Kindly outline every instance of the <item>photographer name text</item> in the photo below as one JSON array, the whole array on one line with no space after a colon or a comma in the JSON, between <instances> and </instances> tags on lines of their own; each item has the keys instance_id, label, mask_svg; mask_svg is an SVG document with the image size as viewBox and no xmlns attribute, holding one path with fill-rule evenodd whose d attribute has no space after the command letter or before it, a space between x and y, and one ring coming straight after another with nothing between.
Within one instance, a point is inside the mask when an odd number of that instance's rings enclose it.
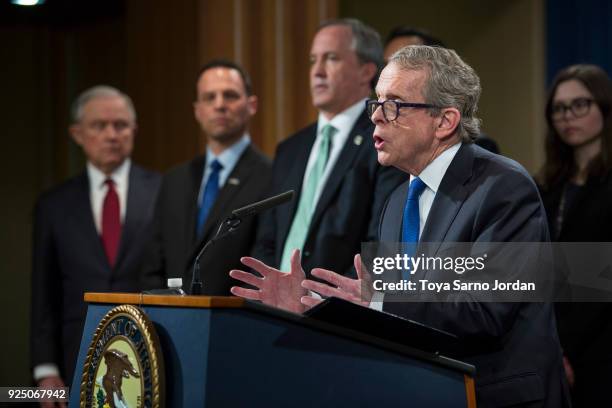
<instances>
[{"instance_id":1,"label":"photographer name text","mask_svg":"<svg viewBox=\"0 0 612 408\"><path fill-rule=\"evenodd\" d=\"M385 282L381 280L377 280L373 281L373 289L376 291L386 292L403 291L426 291L439 293L457 291L482 291L486 292L491 291L536 291L536 285L532 282L525 282L518 280L511 282L507 282L496 280L492 283L486 282L470 282L457 279L450 282L436 282L423 279L413 281L404 279L397 282Z\"/></svg>"}]
</instances>

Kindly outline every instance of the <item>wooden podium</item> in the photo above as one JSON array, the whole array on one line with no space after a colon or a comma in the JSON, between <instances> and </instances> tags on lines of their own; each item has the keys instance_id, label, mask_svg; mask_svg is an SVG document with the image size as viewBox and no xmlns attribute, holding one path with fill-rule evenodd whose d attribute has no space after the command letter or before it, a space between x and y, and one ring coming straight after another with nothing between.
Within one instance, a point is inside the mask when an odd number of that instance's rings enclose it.
<instances>
[{"instance_id":1,"label":"wooden podium","mask_svg":"<svg viewBox=\"0 0 612 408\"><path fill-rule=\"evenodd\" d=\"M89 305L71 391L70 407L78 407L83 369L89 347L97 326L107 313L117 305L134 305L142 309L152 322L159 338L164 364L165 380L164 407L265 407L400 406L425 407L476 407L473 374L473 366L441 356L319 321L232 297L167 296L151 295L86 293L85 298Z\"/></svg>"}]
</instances>

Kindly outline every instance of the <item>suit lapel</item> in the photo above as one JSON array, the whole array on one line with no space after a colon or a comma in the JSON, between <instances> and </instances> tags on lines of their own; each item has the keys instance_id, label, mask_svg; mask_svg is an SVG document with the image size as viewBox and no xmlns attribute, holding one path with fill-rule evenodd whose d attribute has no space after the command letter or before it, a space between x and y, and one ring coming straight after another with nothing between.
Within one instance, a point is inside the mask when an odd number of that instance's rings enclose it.
<instances>
[{"instance_id":1,"label":"suit lapel","mask_svg":"<svg viewBox=\"0 0 612 408\"><path fill-rule=\"evenodd\" d=\"M191 225L193 231L192 240L193 246L190 251L190 255L187 259L192 260L203 246L205 242L211 239L217 231L219 224L222 220L223 214L227 211L227 207L247 183L252 174L254 152L252 146L249 145L245 150L227 179L212 207L205 223L203 233L200 239L195 239L195 226L197 210L197 202L194 206ZM197 201L197 191L192 202ZM200 166L202 171L204 166ZM198 183L198 192L199 190L199 181Z\"/></svg>"},{"instance_id":2,"label":"suit lapel","mask_svg":"<svg viewBox=\"0 0 612 408\"><path fill-rule=\"evenodd\" d=\"M129 252L130 245L136 233L140 227L146 214L143 210L149 206L146 200L147 195L145 190L148 186L143 179L143 175L140 169L132 163L130 170L127 195L126 212L124 223L122 227L119 250L114 270L118 271L126 262Z\"/></svg>"},{"instance_id":3,"label":"suit lapel","mask_svg":"<svg viewBox=\"0 0 612 408\"><path fill-rule=\"evenodd\" d=\"M356 143L355 141L358 137L362 139L371 137L371 132L369 128L371 123L364 111L359 117L353 127L337 160L332 171L331 171L322 191L310 224L312 226L316 225L322 216L330 202L333 198L335 193L338 189L345 175L352 167L356 156L364 144L363 142Z\"/></svg>"},{"instance_id":4,"label":"suit lapel","mask_svg":"<svg viewBox=\"0 0 612 408\"><path fill-rule=\"evenodd\" d=\"M189 169L189 179L186 187L187 191L185 192L187 198L184 202L185 206L183 210L186 218L184 235L185 233L185 243L192 245L197 244L196 227L198 209L198 200L206 161L205 155L202 155L193 160Z\"/></svg>"},{"instance_id":5,"label":"suit lapel","mask_svg":"<svg viewBox=\"0 0 612 408\"><path fill-rule=\"evenodd\" d=\"M468 195L468 190L465 185L472 175L473 156L472 145L463 143L447 170L444 176L437 192L426 222L420 241L434 243L434 247L431 247L433 256L438 251L440 244L444 239L451 225L455 219L460 209Z\"/></svg>"},{"instance_id":6,"label":"suit lapel","mask_svg":"<svg viewBox=\"0 0 612 408\"><path fill-rule=\"evenodd\" d=\"M227 206L234 198L247 182L252 172L252 147L249 145L244 151L228 177L213 205L208 216L204 226L203 239L198 242L199 247L204 239L208 240L215 234L219 224L222 220L222 214L227 211Z\"/></svg>"},{"instance_id":7,"label":"suit lapel","mask_svg":"<svg viewBox=\"0 0 612 408\"><path fill-rule=\"evenodd\" d=\"M383 228L379 234L382 241L401 242L402 238L403 209L405 204L409 187L409 179L401 185L391 196L385 210L385 215L390 215L383 218L385 222ZM392 216L397 213L400 216ZM396 222L398 218L400 222Z\"/></svg>"},{"instance_id":8,"label":"suit lapel","mask_svg":"<svg viewBox=\"0 0 612 408\"><path fill-rule=\"evenodd\" d=\"M100 236L96 228L92 211L89 188L89 181L86 171L77 180L76 196L71 205L74 205L73 214L76 220L77 228L81 229L84 238L87 242L81 247L86 248L92 248L93 255L97 258L98 265L104 265L105 269L110 270L110 265L106 257Z\"/></svg>"}]
</instances>

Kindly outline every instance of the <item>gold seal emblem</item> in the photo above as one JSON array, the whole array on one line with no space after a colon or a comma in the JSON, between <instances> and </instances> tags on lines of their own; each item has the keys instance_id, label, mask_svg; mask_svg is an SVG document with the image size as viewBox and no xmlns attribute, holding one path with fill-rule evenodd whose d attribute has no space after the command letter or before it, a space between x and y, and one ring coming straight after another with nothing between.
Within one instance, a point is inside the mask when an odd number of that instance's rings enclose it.
<instances>
[{"instance_id":1,"label":"gold seal emblem","mask_svg":"<svg viewBox=\"0 0 612 408\"><path fill-rule=\"evenodd\" d=\"M99 323L88 350L82 376L80 394L80 407L95 408L157 408L164 405L163 360L157 335L151 322L140 308L130 305L121 305L110 310Z\"/></svg>"}]
</instances>

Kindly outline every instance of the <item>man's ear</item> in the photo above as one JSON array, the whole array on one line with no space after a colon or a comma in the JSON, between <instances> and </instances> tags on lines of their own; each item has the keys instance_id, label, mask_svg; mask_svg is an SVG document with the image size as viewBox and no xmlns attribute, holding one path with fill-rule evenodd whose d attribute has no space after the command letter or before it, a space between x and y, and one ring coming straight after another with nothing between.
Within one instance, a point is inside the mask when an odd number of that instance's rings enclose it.
<instances>
[{"instance_id":1,"label":"man's ear","mask_svg":"<svg viewBox=\"0 0 612 408\"><path fill-rule=\"evenodd\" d=\"M69 132L72 138L77 145L81 146L82 144L82 132L81 125L79 124L74 124L69 127Z\"/></svg>"},{"instance_id":2,"label":"man's ear","mask_svg":"<svg viewBox=\"0 0 612 408\"><path fill-rule=\"evenodd\" d=\"M258 105L258 101L257 96L253 95L247 97L247 104L249 115L252 116L257 112Z\"/></svg>"},{"instance_id":3,"label":"man's ear","mask_svg":"<svg viewBox=\"0 0 612 408\"><path fill-rule=\"evenodd\" d=\"M370 85L372 79L376 74L378 69L376 65L372 62L368 62L361 65L360 69L361 71L361 80L366 84Z\"/></svg>"},{"instance_id":4,"label":"man's ear","mask_svg":"<svg viewBox=\"0 0 612 408\"><path fill-rule=\"evenodd\" d=\"M447 138L455 133L461 119L461 113L455 108L444 108L441 112L437 119L436 124L436 130L435 134L437 138L442 140Z\"/></svg>"}]
</instances>

